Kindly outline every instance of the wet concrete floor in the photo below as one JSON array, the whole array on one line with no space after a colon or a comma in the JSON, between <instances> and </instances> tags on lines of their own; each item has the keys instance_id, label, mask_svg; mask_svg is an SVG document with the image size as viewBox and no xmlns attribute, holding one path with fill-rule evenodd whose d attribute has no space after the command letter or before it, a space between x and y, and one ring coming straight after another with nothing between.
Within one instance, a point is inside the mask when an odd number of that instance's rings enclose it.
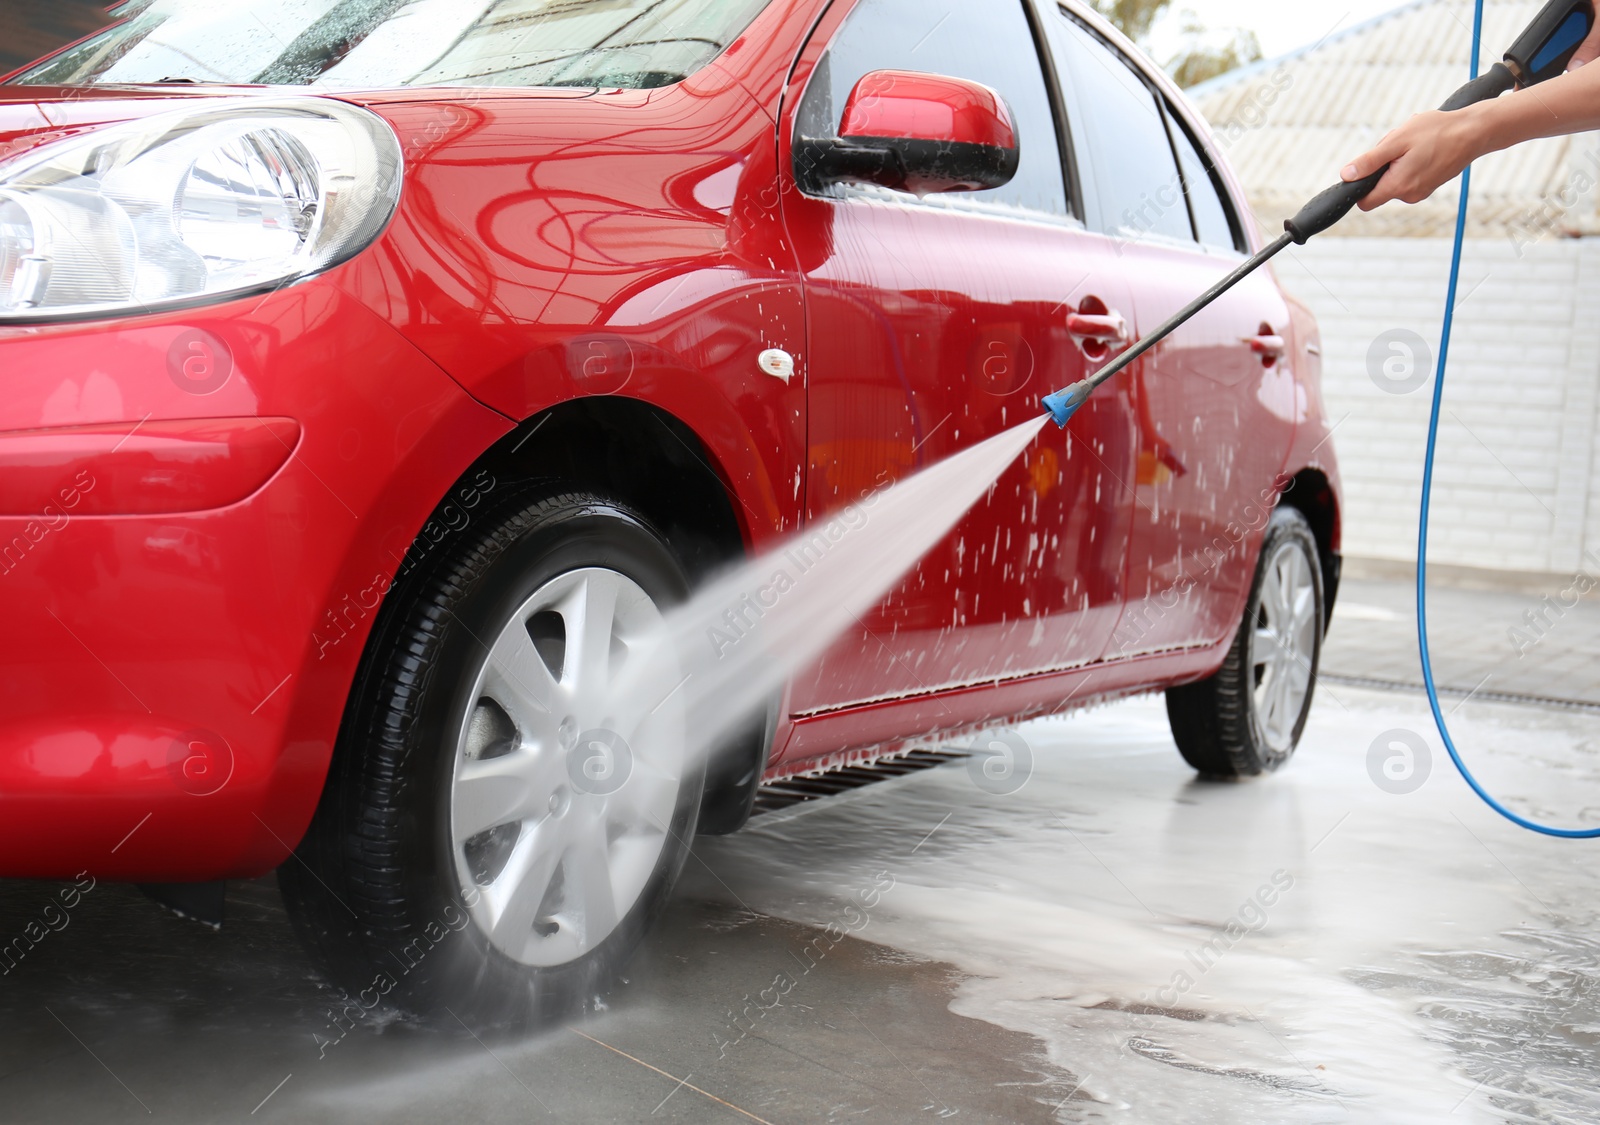
<instances>
[{"instance_id":1,"label":"wet concrete floor","mask_svg":"<svg viewBox=\"0 0 1600 1125\"><path fill-rule=\"evenodd\" d=\"M328 1045L331 996L296 946L271 879L233 886L221 934L164 914L127 887L99 885L0 984L0 1122L453 1121L1077 1122L1592 1121L1600 1119L1600 873L1591 844L1538 839L1496 819L1451 774L1421 696L1325 683L1300 753L1279 775L1240 784L1198 783L1175 754L1158 698L1027 725L1013 774L997 779L958 763L766 815L737 837L700 841L674 909L602 1010L525 1039L386 1016L362 1021ZM1570 824L1600 823L1600 716L1469 700L1451 718L1489 783L1521 808ZM57 894L58 884L0 882L0 936L20 932ZM1392 732L1411 731L1426 749L1406 759Z\"/></svg>"}]
</instances>

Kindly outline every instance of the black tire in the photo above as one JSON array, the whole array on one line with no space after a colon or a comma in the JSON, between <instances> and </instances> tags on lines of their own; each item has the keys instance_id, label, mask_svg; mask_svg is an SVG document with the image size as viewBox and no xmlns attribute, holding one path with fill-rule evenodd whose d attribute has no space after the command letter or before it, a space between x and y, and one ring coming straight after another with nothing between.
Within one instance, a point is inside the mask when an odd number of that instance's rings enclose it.
<instances>
[{"instance_id":1,"label":"black tire","mask_svg":"<svg viewBox=\"0 0 1600 1125\"><path fill-rule=\"evenodd\" d=\"M1204 776L1222 778L1257 775L1277 769L1293 755L1312 705L1325 623L1323 573L1316 540L1304 515L1292 507L1276 508L1264 535L1260 556L1240 626L1221 668L1208 679L1166 689L1166 704L1173 736L1185 760ZM1270 568L1282 560L1290 566L1298 554L1312 599L1308 619L1293 630L1298 646L1276 645L1283 661L1274 669L1273 653L1252 655L1252 639L1258 627L1267 626L1271 612L1262 602ZM1290 705L1264 719L1257 691L1284 667L1305 678L1303 702L1296 708Z\"/></svg>"},{"instance_id":2,"label":"black tire","mask_svg":"<svg viewBox=\"0 0 1600 1125\"><path fill-rule=\"evenodd\" d=\"M719 746L708 755L706 783L698 830L700 835L719 836L730 835L742 829L751 817L777 727L782 696L772 699Z\"/></svg>"},{"instance_id":3,"label":"black tire","mask_svg":"<svg viewBox=\"0 0 1600 1125\"><path fill-rule=\"evenodd\" d=\"M561 1017L603 994L662 911L688 853L702 797L703 765L686 765L658 859L637 898L604 940L566 964L535 966L515 959L498 948L471 913L477 888L463 886L451 824L451 793L468 706L481 707L473 684L487 657L482 641L509 627L517 608L545 584L579 569L604 568L630 578L659 607L686 597L687 577L663 538L640 516L602 497L545 489L514 494L409 565L382 607L349 699L329 778L311 826L292 859L279 869L280 886L299 936L334 983L363 1010L382 1002L427 1015L446 1009L476 1026L519 1026Z\"/></svg>"}]
</instances>

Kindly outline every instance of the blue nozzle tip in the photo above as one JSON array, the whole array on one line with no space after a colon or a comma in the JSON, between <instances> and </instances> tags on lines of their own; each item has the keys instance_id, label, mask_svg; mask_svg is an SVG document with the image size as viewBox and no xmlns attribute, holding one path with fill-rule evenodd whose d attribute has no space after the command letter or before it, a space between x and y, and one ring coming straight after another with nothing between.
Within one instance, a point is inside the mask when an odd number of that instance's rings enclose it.
<instances>
[{"instance_id":1,"label":"blue nozzle tip","mask_svg":"<svg viewBox=\"0 0 1600 1125\"><path fill-rule=\"evenodd\" d=\"M1067 423L1088 398L1088 390L1082 382L1043 397L1042 403L1046 411L1059 427L1064 428Z\"/></svg>"}]
</instances>

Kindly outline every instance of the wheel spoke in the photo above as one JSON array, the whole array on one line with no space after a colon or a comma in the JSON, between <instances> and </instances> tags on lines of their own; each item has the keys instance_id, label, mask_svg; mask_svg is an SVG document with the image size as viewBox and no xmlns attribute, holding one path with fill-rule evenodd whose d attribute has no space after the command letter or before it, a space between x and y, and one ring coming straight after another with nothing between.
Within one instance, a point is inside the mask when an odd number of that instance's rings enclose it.
<instances>
[{"instance_id":1,"label":"wheel spoke","mask_svg":"<svg viewBox=\"0 0 1600 1125\"><path fill-rule=\"evenodd\" d=\"M1311 680L1311 667L1309 661L1296 654L1287 666L1285 679L1289 686L1288 690L1297 702L1303 696Z\"/></svg>"},{"instance_id":2,"label":"wheel spoke","mask_svg":"<svg viewBox=\"0 0 1600 1125\"><path fill-rule=\"evenodd\" d=\"M1260 659L1261 679L1253 685L1252 694L1258 711L1264 722L1270 703L1270 692L1276 676L1276 664L1269 654Z\"/></svg>"},{"instance_id":3,"label":"wheel spoke","mask_svg":"<svg viewBox=\"0 0 1600 1125\"><path fill-rule=\"evenodd\" d=\"M585 575L582 582L561 604L560 611L567 625L568 647L564 681L574 695L587 699L602 698L609 683L610 652L615 623L618 584L614 575L606 572L592 572Z\"/></svg>"},{"instance_id":4,"label":"wheel spoke","mask_svg":"<svg viewBox=\"0 0 1600 1125\"><path fill-rule=\"evenodd\" d=\"M1315 628L1313 622L1307 621L1293 636L1290 650L1297 662L1305 665L1309 671L1310 664L1315 652Z\"/></svg>"},{"instance_id":5,"label":"wheel spoke","mask_svg":"<svg viewBox=\"0 0 1600 1125\"><path fill-rule=\"evenodd\" d=\"M1297 581L1296 566L1297 553L1290 551L1281 556L1277 584L1278 607L1280 618L1280 628L1286 629L1293 619L1292 602Z\"/></svg>"},{"instance_id":6,"label":"wheel spoke","mask_svg":"<svg viewBox=\"0 0 1600 1125\"><path fill-rule=\"evenodd\" d=\"M1297 632L1312 620L1315 608L1315 595L1314 588L1308 581L1296 589L1290 609L1290 633Z\"/></svg>"},{"instance_id":7,"label":"wheel spoke","mask_svg":"<svg viewBox=\"0 0 1600 1125\"><path fill-rule=\"evenodd\" d=\"M1257 692L1257 705L1263 729L1270 735L1273 730L1276 710L1278 703L1278 688L1281 670L1277 660L1268 660L1266 671Z\"/></svg>"},{"instance_id":8,"label":"wheel spoke","mask_svg":"<svg viewBox=\"0 0 1600 1125\"><path fill-rule=\"evenodd\" d=\"M1284 679L1283 698L1279 713L1279 729L1283 740L1281 744L1285 749L1293 733L1293 729L1300 716L1300 710L1306 700L1304 694L1296 689L1294 682L1287 674Z\"/></svg>"},{"instance_id":9,"label":"wheel spoke","mask_svg":"<svg viewBox=\"0 0 1600 1125\"><path fill-rule=\"evenodd\" d=\"M560 689L536 649L525 627L517 622L502 633L489 654L488 671L484 686L486 694L493 698L515 719L525 725L542 724L539 720L549 717L557 707Z\"/></svg>"},{"instance_id":10,"label":"wheel spoke","mask_svg":"<svg viewBox=\"0 0 1600 1125\"><path fill-rule=\"evenodd\" d=\"M1258 627L1255 631L1254 637L1256 648L1256 657L1258 661L1267 657L1279 647L1279 640L1277 630L1270 624Z\"/></svg>"},{"instance_id":11,"label":"wheel spoke","mask_svg":"<svg viewBox=\"0 0 1600 1125\"><path fill-rule=\"evenodd\" d=\"M1286 659L1280 665L1276 679L1276 687L1277 697L1274 708L1274 720L1280 746L1285 745L1297 715L1295 705L1294 678L1289 666L1290 661Z\"/></svg>"},{"instance_id":12,"label":"wheel spoke","mask_svg":"<svg viewBox=\"0 0 1600 1125\"><path fill-rule=\"evenodd\" d=\"M535 802L531 780L532 765L530 752L520 750L501 757L462 763L455 783L452 806L454 840L458 846L485 830L527 815L529 806Z\"/></svg>"},{"instance_id":13,"label":"wheel spoke","mask_svg":"<svg viewBox=\"0 0 1600 1125\"><path fill-rule=\"evenodd\" d=\"M617 908L603 820L596 819L593 823L585 825L567 853L565 872L568 904L575 901L576 911L565 905L562 912L564 920L576 913L581 943L585 949L591 948L612 931L618 921Z\"/></svg>"},{"instance_id":14,"label":"wheel spoke","mask_svg":"<svg viewBox=\"0 0 1600 1125\"><path fill-rule=\"evenodd\" d=\"M1275 694L1269 713L1263 721L1263 727L1268 748L1276 751L1281 745L1281 722L1280 707Z\"/></svg>"},{"instance_id":15,"label":"wheel spoke","mask_svg":"<svg viewBox=\"0 0 1600 1125\"><path fill-rule=\"evenodd\" d=\"M557 869L560 858L559 848L553 846L547 822L533 831L525 832L499 876L483 895L489 916L488 929L493 942L516 955L521 955L533 939L533 925Z\"/></svg>"}]
</instances>

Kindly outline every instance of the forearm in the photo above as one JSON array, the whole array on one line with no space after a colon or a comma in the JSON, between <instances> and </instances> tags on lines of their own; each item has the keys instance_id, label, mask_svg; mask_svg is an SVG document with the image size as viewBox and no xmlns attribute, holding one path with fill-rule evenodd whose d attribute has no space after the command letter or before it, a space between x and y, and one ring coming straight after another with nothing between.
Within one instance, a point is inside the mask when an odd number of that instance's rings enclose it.
<instances>
[{"instance_id":1,"label":"forearm","mask_svg":"<svg viewBox=\"0 0 1600 1125\"><path fill-rule=\"evenodd\" d=\"M1600 129L1600 65L1591 65L1567 73L1537 86L1528 88L1458 111L1465 136L1471 137L1468 147L1474 159L1528 140Z\"/></svg>"},{"instance_id":2,"label":"forearm","mask_svg":"<svg viewBox=\"0 0 1600 1125\"><path fill-rule=\"evenodd\" d=\"M1345 182L1358 181L1382 169L1387 169L1373 190L1358 205L1367 212L1393 199L1419 204L1479 157L1534 139L1600 129L1600 26L1597 22L1576 52L1569 72L1530 88L1454 111L1420 113L1386 135L1377 145L1342 169Z\"/></svg>"}]
</instances>

